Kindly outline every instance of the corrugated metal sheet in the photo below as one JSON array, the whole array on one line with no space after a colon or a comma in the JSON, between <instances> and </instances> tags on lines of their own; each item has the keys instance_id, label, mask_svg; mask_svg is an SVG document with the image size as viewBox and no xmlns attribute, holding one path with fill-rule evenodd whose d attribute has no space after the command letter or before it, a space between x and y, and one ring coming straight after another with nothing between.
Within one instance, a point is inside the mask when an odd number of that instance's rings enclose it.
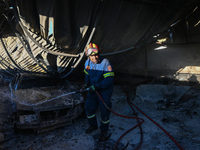
<instances>
[{"instance_id":1,"label":"corrugated metal sheet","mask_svg":"<svg viewBox=\"0 0 200 150\"><path fill-rule=\"evenodd\" d=\"M81 64L85 58L82 54L87 43L94 42L100 47L102 55L107 56L116 68L132 57L144 45L154 40L153 36L159 33L166 31L174 22L187 16L200 2L197 0L190 1L186 0L156 0L89 0L85 1L79 0L64 0L60 1L52 0L31 0L27 1L19 0L14 1L10 0L9 3L2 3L0 8L5 13L1 17L5 18L5 15L9 23L16 27L21 34L23 41L19 41L19 37L15 39L3 49L1 49L2 53L2 68L10 68L14 73L24 71L43 73L65 77L70 73L78 66L84 66ZM9 35L6 31L1 30L3 41L6 45L5 39L11 34L16 36L16 31L15 29L11 32L9 27ZM53 24L53 35L51 38L48 36L49 26L51 19ZM1 23L3 28L8 28L5 24L5 21ZM10 7L14 8L10 11L4 11ZM9 54L9 56L4 55L7 50ZM15 47L12 47L12 42L15 42ZM33 65L39 67L38 69L34 69ZM7 67L11 64L14 67Z\"/></svg>"}]
</instances>

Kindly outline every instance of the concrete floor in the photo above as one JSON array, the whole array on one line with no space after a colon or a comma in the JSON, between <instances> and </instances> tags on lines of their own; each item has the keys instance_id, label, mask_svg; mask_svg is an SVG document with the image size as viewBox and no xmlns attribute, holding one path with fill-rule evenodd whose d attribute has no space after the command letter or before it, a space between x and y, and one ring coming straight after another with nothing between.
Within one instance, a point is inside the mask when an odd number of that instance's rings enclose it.
<instances>
[{"instance_id":1,"label":"concrete floor","mask_svg":"<svg viewBox=\"0 0 200 150\"><path fill-rule=\"evenodd\" d=\"M109 133L111 133L111 137L106 141L102 143L98 142L100 131L99 129L91 134L87 134L83 131L89 126L85 115L84 114L75 120L74 120L72 125L67 126L44 133L37 134L30 131L24 131L16 134L10 139L1 143L0 149L17 150L42 150L40 149L50 150L113 150L117 141L121 135L136 125L137 125L137 120L124 118L111 113L110 118L111 119ZM200 149L200 102L200 89L198 86L192 87L174 104L170 104L163 101L155 101L143 100L138 96L136 94L137 87L133 85L126 85L125 87L129 93L129 99L134 104L143 112L151 118L169 133L174 139L183 149L188 150ZM173 150L180 149L167 134L135 108L137 116L145 121L141 124L143 139L140 149L145 150L166 150L171 149ZM127 96L126 94L119 85L115 84L111 102L112 100L112 110L121 115L133 117L135 116L130 106L127 102ZM123 137L119 142L116 149L121 150L129 143L127 150L133 150L138 146L141 137L141 133L138 127L137 127ZM9 88L0 88L1 93L9 94ZM99 119L99 111L97 111L98 121ZM2 98L1 101L5 101Z\"/></svg>"}]
</instances>

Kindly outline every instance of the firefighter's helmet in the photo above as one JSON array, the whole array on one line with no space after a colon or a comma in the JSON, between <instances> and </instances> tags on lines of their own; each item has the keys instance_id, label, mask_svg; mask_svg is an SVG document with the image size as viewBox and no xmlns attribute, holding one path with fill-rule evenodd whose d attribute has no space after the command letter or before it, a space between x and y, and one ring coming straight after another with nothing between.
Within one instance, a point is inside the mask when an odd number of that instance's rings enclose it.
<instances>
[{"instance_id":1,"label":"firefighter's helmet","mask_svg":"<svg viewBox=\"0 0 200 150\"><path fill-rule=\"evenodd\" d=\"M89 43L91 44L88 44L85 50L86 57L87 56L99 54L100 50L98 46L96 44L92 43Z\"/></svg>"}]
</instances>

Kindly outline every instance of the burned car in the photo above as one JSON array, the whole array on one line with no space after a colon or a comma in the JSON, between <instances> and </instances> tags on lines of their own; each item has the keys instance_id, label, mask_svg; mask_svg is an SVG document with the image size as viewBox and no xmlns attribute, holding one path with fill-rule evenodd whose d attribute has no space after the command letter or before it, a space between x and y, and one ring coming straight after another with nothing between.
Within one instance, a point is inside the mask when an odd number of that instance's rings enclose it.
<instances>
[{"instance_id":1,"label":"burned car","mask_svg":"<svg viewBox=\"0 0 200 150\"><path fill-rule=\"evenodd\" d=\"M41 75L39 76L37 75L35 76L27 74L18 74L13 80L10 84L11 90L11 98L15 106L14 117L14 123L16 129L32 129L38 133L43 132L50 130L67 125L71 124L73 119L75 119L81 115L84 110L83 106L84 102L84 99L80 93L75 87L65 80L59 81L61 80L51 79L46 76Z\"/></svg>"}]
</instances>

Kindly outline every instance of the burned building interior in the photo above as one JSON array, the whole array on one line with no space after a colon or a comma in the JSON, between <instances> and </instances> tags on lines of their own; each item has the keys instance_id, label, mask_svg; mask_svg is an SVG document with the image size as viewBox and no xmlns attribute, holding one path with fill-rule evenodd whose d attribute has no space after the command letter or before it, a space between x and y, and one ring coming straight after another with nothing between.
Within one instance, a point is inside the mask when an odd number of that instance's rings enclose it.
<instances>
[{"instance_id":1,"label":"burned building interior","mask_svg":"<svg viewBox=\"0 0 200 150\"><path fill-rule=\"evenodd\" d=\"M120 150L125 149L130 150L134 149L155 150L182 149L189 150L200 149L200 57L200 0L194 0L66 0L0 0L0 95L0 149L4 150L72 150L76 149L89 150ZM99 130L90 135L86 135L84 131L88 126L84 108L87 91L80 93L84 80L84 63L87 59L84 53L85 48L91 42L96 43L101 50L100 55L109 59L112 64L115 73L113 94L111 99L112 103L112 109L110 127L110 136L105 142L98 142Z\"/></svg>"}]
</instances>

